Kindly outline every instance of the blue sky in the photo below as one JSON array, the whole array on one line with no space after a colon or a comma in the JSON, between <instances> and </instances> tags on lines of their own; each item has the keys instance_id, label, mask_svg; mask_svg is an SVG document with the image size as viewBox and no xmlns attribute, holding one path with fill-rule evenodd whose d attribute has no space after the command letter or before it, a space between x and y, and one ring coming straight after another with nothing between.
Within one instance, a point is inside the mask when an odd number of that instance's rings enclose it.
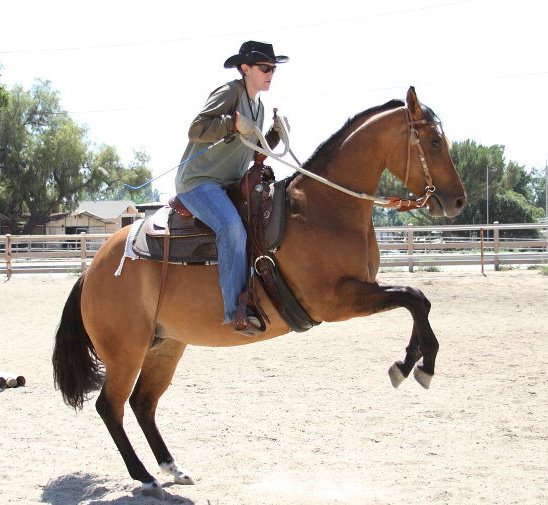
<instances>
[{"instance_id":1,"label":"blue sky","mask_svg":"<svg viewBox=\"0 0 548 505\"><path fill-rule=\"evenodd\" d=\"M440 115L446 132L453 140L473 139L483 144L505 144L507 157L529 167L544 167L548 156L548 100L548 61L546 57L545 18L542 0L449 0L317 1L312 5L285 0L236 6L233 2L137 1L1 0L0 62L3 84L30 87L35 78L49 79L61 95L63 106L79 124L86 125L94 143L115 145L126 163L135 148L144 148L151 157L152 171L156 176L177 165L186 144L188 125L200 109L210 91L224 82L238 77L235 71L221 68L225 58L236 52L243 41L251 39L272 42L277 53L290 55L291 61L278 69L270 91L261 97L268 113L276 106L291 123L291 148L303 161L351 115L394 98L404 99L409 84L415 86L420 99ZM153 184L166 199L173 191L173 171ZM278 179L290 173L286 169L273 163Z\"/></svg>"}]
</instances>

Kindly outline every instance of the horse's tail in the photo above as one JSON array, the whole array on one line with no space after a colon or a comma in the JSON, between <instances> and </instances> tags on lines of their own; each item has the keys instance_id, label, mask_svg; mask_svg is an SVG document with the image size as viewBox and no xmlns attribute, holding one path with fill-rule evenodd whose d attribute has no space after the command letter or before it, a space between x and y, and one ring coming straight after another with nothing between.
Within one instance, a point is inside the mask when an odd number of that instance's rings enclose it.
<instances>
[{"instance_id":1,"label":"horse's tail","mask_svg":"<svg viewBox=\"0 0 548 505\"><path fill-rule=\"evenodd\" d=\"M66 302L56 334L54 348L52 357L54 384L61 392L65 403L76 409L81 409L90 392L101 387L104 377L102 364L84 327L81 311L80 300L84 278L82 275L74 286Z\"/></svg>"}]
</instances>

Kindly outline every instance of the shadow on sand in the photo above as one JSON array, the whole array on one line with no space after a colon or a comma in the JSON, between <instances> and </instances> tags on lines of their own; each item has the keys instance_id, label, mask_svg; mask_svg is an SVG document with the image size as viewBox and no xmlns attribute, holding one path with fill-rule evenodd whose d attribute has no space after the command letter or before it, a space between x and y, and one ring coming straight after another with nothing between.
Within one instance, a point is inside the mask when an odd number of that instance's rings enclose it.
<instances>
[{"instance_id":1,"label":"shadow on sand","mask_svg":"<svg viewBox=\"0 0 548 505\"><path fill-rule=\"evenodd\" d=\"M112 483L105 479L95 475L83 473L74 473L57 478L48 482L42 493L41 502L53 505L78 505L85 502L91 505L133 505L163 503L174 503L182 505L194 505L193 501L167 492L166 488L174 484L167 484L163 487L166 501L162 502L149 497L145 497L141 494L140 486L136 486L132 489L125 485L123 491L133 495L111 499L107 496L112 493Z\"/></svg>"}]
</instances>

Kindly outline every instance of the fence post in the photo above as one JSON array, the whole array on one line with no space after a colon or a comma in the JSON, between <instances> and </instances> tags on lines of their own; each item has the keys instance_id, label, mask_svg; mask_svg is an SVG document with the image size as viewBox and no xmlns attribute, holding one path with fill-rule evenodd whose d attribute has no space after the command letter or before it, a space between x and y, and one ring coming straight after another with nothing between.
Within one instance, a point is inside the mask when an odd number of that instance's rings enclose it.
<instances>
[{"instance_id":1,"label":"fence post","mask_svg":"<svg viewBox=\"0 0 548 505\"><path fill-rule=\"evenodd\" d=\"M413 224L409 222L407 230L407 242L408 264L408 268L410 273L413 273L414 269L413 256Z\"/></svg>"},{"instance_id":2,"label":"fence post","mask_svg":"<svg viewBox=\"0 0 548 505\"><path fill-rule=\"evenodd\" d=\"M500 269L499 254L500 245L499 240L499 229L498 225L501 224L497 221L494 221L493 236L493 241L494 263L494 267L495 271L499 271Z\"/></svg>"},{"instance_id":3,"label":"fence post","mask_svg":"<svg viewBox=\"0 0 548 505\"><path fill-rule=\"evenodd\" d=\"M87 256L87 247L86 232L81 232L80 235L80 245L81 255L80 253L81 261L81 273L83 274L87 268L87 264L86 260Z\"/></svg>"},{"instance_id":4,"label":"fence post","mask_svg":"<svg viewBox=\"0 0 548 505\"><path fill-rule=\"evenodd\" d=\"M8 281L11 277L12 273L11 258L11 234L7 234L6 237L6 248L5 252L6 260L6 271L7 279Z\"/></svg>"},{"instance_id":5,"label":"fence post","mask_svg":"<svg viewBox=\"0 0 548 505\"><path fill-rule=\"evenodd\" d=\"M481 272L484 276L485 275L484 270L484 230L482 226L480 229L480 256Z\"/></svg>"}]
</instances>

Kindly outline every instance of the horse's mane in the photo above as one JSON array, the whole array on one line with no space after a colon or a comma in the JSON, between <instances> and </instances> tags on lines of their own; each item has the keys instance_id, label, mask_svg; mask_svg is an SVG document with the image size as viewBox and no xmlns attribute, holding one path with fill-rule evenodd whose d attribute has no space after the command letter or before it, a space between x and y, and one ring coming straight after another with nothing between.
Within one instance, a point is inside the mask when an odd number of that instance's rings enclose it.
<instances>
[{"instance_id":1,"label":"horse's mane","mask_svg":"<svg viewBox=\"0 0 548 505\"><path fill-rule=\"evenodd\" d=\"M363 122L373 115L389 110L391 110L404 105L403 101L394 99L382 105L375 106L364 111L347 120L345 124L341 128L325 141L321 144L317 148L307 161L303 164L303 168L313 171L311 168L320 160L330 156L333 151L340 146L341 142L348 137L347 130L357 121ZM298 175L297 171L292 178Z\"/></svg>"},{"instance_id":2,"label":"horse's mane","mask_svg":"<svg viewBox=\"0 0 548 505\"><path fill-rule=\"evenodd\" d=\"M441 123L441 121L435 112L429 107L424 104L420 103L421 107L426 119L429 123L437 123L435 122Z\"/></svg>"}]
</instances>

